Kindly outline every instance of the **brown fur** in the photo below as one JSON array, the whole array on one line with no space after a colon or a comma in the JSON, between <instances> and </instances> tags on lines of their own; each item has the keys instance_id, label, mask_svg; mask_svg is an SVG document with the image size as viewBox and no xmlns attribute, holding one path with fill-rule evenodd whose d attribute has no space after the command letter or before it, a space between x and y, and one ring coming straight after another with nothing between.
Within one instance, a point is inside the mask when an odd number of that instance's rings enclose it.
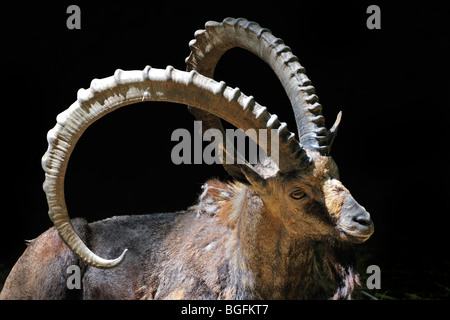
<instances>
[{"instance_id":1,"label":"brown fur","mask_svg":"<svg viewBox=\"0 0 450 320\"><path fill-rule=\"evenodd\" d=\"M67 275L66 271L68 266L78 264L78 260L75 256L60 238L54 226L34 240L30 241L28 247L16 263L9 275L0 294L0 300L7 299L15 300L16 299L61 299L76 298L72 294L77 292L68 292L66 288ZM83 231L86 224L84 220L76 219L73 222L74 227L84 239L86 236ZM39 265L39 270L33 269ZM45 288L48 290L41 290Z\"/></svg>"},{"instance_id":2,"label":"brown fur","mask_svg":"<svg viewBox=\"0 0 450 320\"><path fill-rule=\"evenodd\" d=\"M102 256L114 257L125 247L130 248L127 257L119 267L107 270L90 267L79 261L60 239L53 227L32 242L11 272L0 295L1 299L61 299L73 297L87 299L256 299L349 298L354 287L359 281L354 266L354 257L348 241L361 241L358 235L350 236L342 231L350 225L354 215L364 212L339 181L337 168L333 160L311 152L314 162L308 169L287 175L269 174L252 185L211 180L205 183L196 205L183 212L137 216L116 217L88 224L82 220L73 221L77 232L90 249ZM72 264L78 264L82 270L82 291L74 292L66 289L66 268ZM305 197L295 201L290 195L297 187L304 191ZM334 296L324 283L329 276L335 284Z\"/></svg>"}]
</instances>

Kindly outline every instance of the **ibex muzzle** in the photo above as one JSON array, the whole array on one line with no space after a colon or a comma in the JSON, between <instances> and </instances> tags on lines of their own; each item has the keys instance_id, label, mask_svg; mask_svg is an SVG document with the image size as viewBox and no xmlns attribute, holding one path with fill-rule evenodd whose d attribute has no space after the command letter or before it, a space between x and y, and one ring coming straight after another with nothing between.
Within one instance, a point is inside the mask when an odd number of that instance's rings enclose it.
<instances>
[{"instance_id":1,"label":"ibex muzzle","mask_svg":"<svg viewBox=\"0 0 450 320\"><path fill-rule=\"evenodd\" d=\"M370 216L366 209L357 202L350 193L348 189L346 189L338 179L330 179L324 183L324 191L325 201L330 214L336 221L336 228L339 232L339 236L344 240L357 243L363 242L370 238L370 237L374 231L374 226Z\"/></svg>"},{"instance_id":2,"label":"ibex muzzle","mask_svg":"<svg viewBox=\"0 0 450 320\"><path fill-rule=\"evenodd\" d=\"M350 194L346 193L344 202L342 208L341 215L339 219L338 225L341 229L344 234L344 237L348 237L352 238L356 242L364 242L371 236L374 231L374 226L369 214L364 207L359 204Z\"/></svg>"}]
</instances>

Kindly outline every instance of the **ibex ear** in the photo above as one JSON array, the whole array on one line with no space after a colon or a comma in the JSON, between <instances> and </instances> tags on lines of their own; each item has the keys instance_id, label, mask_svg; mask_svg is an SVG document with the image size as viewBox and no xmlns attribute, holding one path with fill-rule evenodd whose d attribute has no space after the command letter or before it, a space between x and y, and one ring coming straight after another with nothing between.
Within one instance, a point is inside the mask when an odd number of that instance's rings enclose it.
<instances>
[{"instance_id":1,"label":"ibex ear","mask_svg":"<svg viewBox=\"0 0 450 320\"><path fill-rule=\"evenodd\" d=\"M261 192L266 189L266 180L258 173L253 169L251 165L247 164L243 164L239 166L242 172L250 184L254 187L257 192Z\"/></svg>"}]
</instances>

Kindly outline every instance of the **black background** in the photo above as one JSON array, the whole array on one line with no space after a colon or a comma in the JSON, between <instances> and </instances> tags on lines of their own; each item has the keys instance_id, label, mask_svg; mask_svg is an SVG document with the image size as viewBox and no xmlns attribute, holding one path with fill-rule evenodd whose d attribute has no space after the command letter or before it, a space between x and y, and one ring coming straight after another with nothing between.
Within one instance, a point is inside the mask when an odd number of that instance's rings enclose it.
<instances>
[{"instance_id":1,"label":"black background","mask_svg":"<svg viewBox=\"0 0 450 320\"><path fill-rule=\"evenodd\" d=\"M378 294L400 299L431 298L448 298L450 285L448 273L450 266L448 243L450 206L448 133L449 109L449 47L448 18L442 5L428 2L420 4L406 3L394 5L378 1L330 2L312 1L246 3L242 2L152 2L91 3L62 1L54 4L16 4L2 15L14 17L3 27L3 88L2 114L3 204L0 238L0 263L4 277L25 249L24 239L34 238L51 226L42 185L44 174L39 162L47 148L46 133L56 124L56 116L74 102L78 88L88 88L92 79L108 77L118 68L126 70L172 66L185 71L185 59L190 53L188 43L208 20L222 21L226 17L244 17L270 29L274 35L283 39L306 69L320 99L328 128L332 125L338 112L343 110L343 117L332 155L339 166L342 182L371 214L375 224L375 233L368 242L358 247L360 273L370 264L380 265L382 275L382 287ZM169 154L175 143L169 138L176 128L186 128L192 132L194 119L184 106L166 103L143 103L123 108L106 116L88 129L77 144L67 169L65 193L70 217L80 216L92 221L122 214L138 214L182 210L194 203L203 183L210 177L229 179L221 165L173 165ZM289 102L274 73L255 56L240 49L232 49L222 58L216 70L215 79L225 81L231 87L238 87L287 123L291 131L296 129ZM66 7L76 3L81 7L81 30L68 30ZM372 3L381 7L381 31L366 28L367 8Z\"/></svg>"}]
</instances>

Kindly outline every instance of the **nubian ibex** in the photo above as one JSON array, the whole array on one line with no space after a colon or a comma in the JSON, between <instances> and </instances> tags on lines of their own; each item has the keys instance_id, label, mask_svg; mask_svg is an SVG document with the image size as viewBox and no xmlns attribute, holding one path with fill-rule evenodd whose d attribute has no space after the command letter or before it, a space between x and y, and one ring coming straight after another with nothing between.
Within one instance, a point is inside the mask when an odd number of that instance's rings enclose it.
<instances>
[{"instance_id":1,"label":"nubian ibex","mask_svg":"<svg viewBox=\"0 0 450 320\"><path fill-rule=\"evenodd\" d=\"M322 109L310 80L289 47L267 29L247 20L227 18L222 23L208 22L205 30L197 31L190 45L191 53L187 60L188 72L179 71L170 66L165 69L146 68L142 71L116 71L112 77L92 80L89 90L79 90L77 101L57 117L57 124L47 135L49 146L42 160L45 176L44 188L49 208L49 216L55 225L31 243L13 268L0 295L1 299L59 299L75 297L85 299L262 299L349 298L358 279L351 244L365 242L374 231L369 213L357 202L339 180L338 167L329 154L341 117L341 112L330 130L326 130ZM70 154L85 129L106 114L126 105L142 101L166 101L188 105L197 119L202 121L204 129L213 128L224 131L219 117L245 131L250 128L275 130L279 143L278 164L271 158L269 149L266 158L256 165L233 163L224 163L225 168L235 180L228 182L213 180L206 182L196 205L182 212L129 216L119 216L91 223L78 219L69 219L64 197L64 177ZM212 79L215 67L222 54L233 47L241 47L252 52L263 60L274 70L290 99L297 124L298 138L274 115L238 89ZM79 291L66 288L67 268L72 265L79 265L83 284ZM324 278L334 284L334 291L328 291Z\"/></svg>"}]
</instances>

